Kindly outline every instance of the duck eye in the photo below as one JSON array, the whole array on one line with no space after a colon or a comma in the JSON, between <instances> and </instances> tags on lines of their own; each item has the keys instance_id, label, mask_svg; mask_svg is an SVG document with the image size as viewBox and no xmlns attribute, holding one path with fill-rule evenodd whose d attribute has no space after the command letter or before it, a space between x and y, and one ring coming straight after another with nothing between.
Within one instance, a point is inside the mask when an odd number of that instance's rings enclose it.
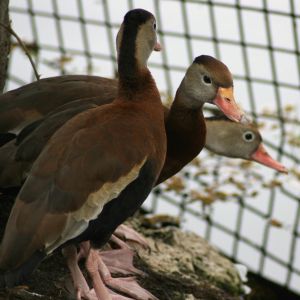
<instances>
[{"instance_id":1,"label":"duck eye","mask_svg":"<svg viewBox=\"0 0 300 300\"><path fill-rule=\"evenodd\" d=\"M210 85L212 82L211 78L209 76L205 75L202 77L203 82L206 84Z\"/></svg>"},{"instance_id":2,"label":"duck eye","mask_svg":"<svg viewBox=\"0 0 300 300\"><path fill-rule=\"evenodd\" d=\"M255 137L254 133L250 131L246 131L243 135L243 137L244 141L248 142L252 142L253 141Z\"/></svg>"},{"instance_id":3,"label":"duck eye","mask_svg":"<svg viewBox=\"0 0 300 300\"><path fill-rule=\"evenodd\" d=\"M156 29L156 23L153 23L153 27L155 31Z\"/></svg>"}]
</instances>

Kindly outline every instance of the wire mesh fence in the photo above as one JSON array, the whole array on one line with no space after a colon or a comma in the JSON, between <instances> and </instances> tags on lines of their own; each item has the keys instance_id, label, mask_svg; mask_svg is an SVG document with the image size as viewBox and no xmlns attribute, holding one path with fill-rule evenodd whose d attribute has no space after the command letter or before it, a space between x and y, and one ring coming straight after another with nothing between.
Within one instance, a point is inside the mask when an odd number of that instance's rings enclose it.
<instances>
[{"instance_id":1,"label":"wire mesh fence","mask_svg":"<svg viewBox=\"0 0 300 300\"><path fill-rule=\"evenodd\" d=\"M184 227L195 231L210 241L231 258L246 265L255 272L300 293L300 172L299 168L300 126L300 49L300 3L295 0L270 1L262 0L225 0L221 1L189 0L109 0L63 0L16 0L11 2L10 9L12 26L26 44L34 59L37 68L42 77L75 73L114 77L116 72L115 36L125 12L133 7L142 7L153 12L157 18L159 38L164 50L159 54L152 54L149 65L165 100L173 95L193 58L201 54L207 54L217 57L227 64L234 76L236 99L249 112L260 127L266 144L274 156L291 170L288 176L279 175L262 167L240 161L218 157L205 151L174 179L156 189L145 203L145 207L159 213L167 212L181 217ZM6 91L35 80L34 73L21 50L15 42L11 54Z\"/></svg>"}]
</instances>

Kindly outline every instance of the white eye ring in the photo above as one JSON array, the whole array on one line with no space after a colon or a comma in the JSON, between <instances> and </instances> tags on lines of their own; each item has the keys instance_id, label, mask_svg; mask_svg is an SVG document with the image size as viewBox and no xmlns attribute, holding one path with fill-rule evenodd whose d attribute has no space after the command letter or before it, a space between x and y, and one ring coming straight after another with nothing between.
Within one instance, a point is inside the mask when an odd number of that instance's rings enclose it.
<instances>
[{"instance_id":1,"label":"white eye ring","mask_svg":"<svg viewBox=\"0 0 300 300\"><path fill-rule=\"evenodd\" d=\"M202 82L206 85L211 85L212 83L212 81L210 77L206 75L203 75L202 78Z\"/></svg>"},{"instance_id":2,"label":"white eye ring","mask_svg":"<svg viewBox=\"0 0 300 300\"><path fill-rule=\"evenodd\" d=\"M243 140L246 142L252 142L255 138L255 134L251 131L247 131L243 133Z\"/></svg>"}]
</instances>

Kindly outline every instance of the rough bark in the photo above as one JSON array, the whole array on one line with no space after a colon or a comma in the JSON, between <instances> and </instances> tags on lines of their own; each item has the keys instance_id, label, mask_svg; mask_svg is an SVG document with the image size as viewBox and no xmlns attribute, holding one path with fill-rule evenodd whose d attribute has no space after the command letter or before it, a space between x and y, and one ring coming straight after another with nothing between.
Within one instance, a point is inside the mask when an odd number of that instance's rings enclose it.
<instances>
[{"instance_id":1,"label":"rough bark","mask_svg":"<svg viewBox=\"0 0 300 300\"><path fill-rule=\"evenodd\" d=\"M9 33L4 27L0 26L0 93L2 93L5 85L7 69L8 65L8 58L10 50L10 35ZM0 0L0 22L8 26L9 24L9 11L8 7L9 3L9 0Z\"/></svg>"}]
</instances>

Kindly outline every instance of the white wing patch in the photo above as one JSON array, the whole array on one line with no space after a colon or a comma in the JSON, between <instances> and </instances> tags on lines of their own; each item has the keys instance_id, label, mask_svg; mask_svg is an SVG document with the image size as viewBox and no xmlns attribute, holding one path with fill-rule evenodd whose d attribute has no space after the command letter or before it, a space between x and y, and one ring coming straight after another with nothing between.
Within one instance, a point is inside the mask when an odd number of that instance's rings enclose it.
<instances>
[{"instance_id":1,"label":"white wing patch","mask_svg":"<svg viewBox=\"0 0 300 300\"><path fill-rule=\"evenodd\" d=\"M81 234L88 226L89 221L96 219L101 212L105 204L114 199L118 197L121 192L132 182L138 177L139 173L145 162L147 158L146 156L142 162L136 165L131 169L129 173L121 177L115 182L108 182L102 185L98 191L92 193L88 196L87 200L81 208L73 213L69 213L68 216L65 227L59 239L54 242L46 244L45 249L47 253L51 253L55 249L67 241Z\"/></svg>"}]
</instances>

